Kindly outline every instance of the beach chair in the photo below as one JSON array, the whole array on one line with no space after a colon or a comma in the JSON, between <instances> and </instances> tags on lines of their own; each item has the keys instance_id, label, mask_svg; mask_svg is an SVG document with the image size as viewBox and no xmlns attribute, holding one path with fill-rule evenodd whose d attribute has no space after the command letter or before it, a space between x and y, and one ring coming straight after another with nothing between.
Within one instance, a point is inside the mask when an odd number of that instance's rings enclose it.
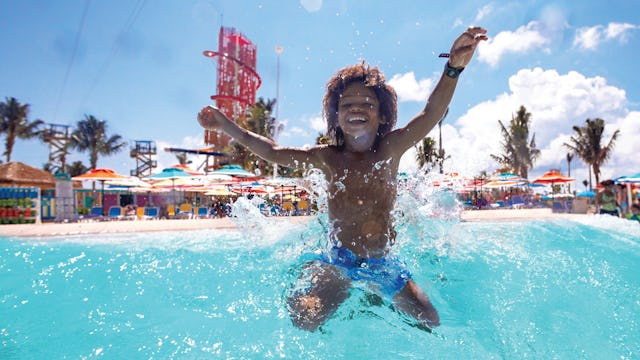
<instances>
[{"instance_id":1,"label":"beach chair","mask_svg":"<svg viewBox=\"0 0 640 360\"><path fill-rule=\"evenodd\" d=\"M123 219L123 208L120 206L111 206L109 209L108 215L108 219L111 220L119 220Z\"/></svg>"},{"instance_id":2,"label":"beach chair","mask_svg":"<svg viewBox=\"0 0 640 360\"><path fill-rule=\"evenodd\" d=\"M208 208L206 207L198 207L196 211L196 217L200 219L201 218L208 218Z\"/></svg>"},{"instance_id":3,"label":"beach chair","mask_svg":"<svg viewBox=\"0 0 640 360\"><path fill-rule=\"evenodd\" d=\"M91 208L88 215L83 216L83 219L88 220L104 220L105 218L103 212L103 208L98 206Z\"/></svg>"},{"instance_id":4,"label":"beach chair","mask_svg":"<svg viewBox=\"0 0 640 360\"><path fill-rule=\"evenodd\" d=\"M562 203L558 201L553 201L552 206L552 212L555 213L562 213L566 212L566 209Z\"/></svg>"},{"instance_id":5,"label":"beach chair","mask_svg":"<svg viewBox=\"0 0 640 360\"><path fill-rule=\"evenodd\" d=\"M295 208L292 202L284 202L282 205L282 212L286 215L291 215L295 212Z\"/></svg>"},{"instance_id":6,"label":"beach chair","mask_svg":"<svg viewBox=\"0 0 640 360\"><path fill-rule=\"evenodd\" d=\"M515 209L519 209L525 206L525 203L522 197L518 195L514 195L511 199L511 207Z\"/></svg>"},{"instance_id":7,"label":"beach chair","mask_svg":"<svg viewBox=\"0 0 640 360\"><path fill-rule=\"evenodd\" d=\"M305 200L301 200L303 201L298 202L298 212L297 210L298 215L309 215L310 211L309 207L309 203Z\"/></svg>"},{"instance_id":8,"label":"beach chair","mask_svg":"<svg viewBox=\"0 0 640 360\"><path fill-rule=\"evenodd\" d=\"M281 210L279 206L278 205L274 205L270 207L270 212L271 216L280 216L281 214Z\"/></svg>"},{"instance_id":9,"label":"beach chair","mask_svg":"<svg viewBox=\"0 0 640 360\"><path fill-rule=\"evenodd\" d=\"M144 208L145 212L145 215L147 219L158 219L159 217L159 208L157 207L146 207Z\"/></svg>"},{"instance_id":10,"label":"beach chair","mask_svg":"<svg viewBox=\"0 0 640 360\"><path fill-rule=\"evenodd\" d=\"M168 205L167 208L167 217L170 218L175 218L177 214L176 209L177 208L173 205Z\"/></svg>"},{"instance_id":11,"label":"beach chair","mask_svg":"<svg viewBox=\"0 0 640 360\"><path fill-rule=\"evenodd\" d=\"M190 219L193 218L193 208L191 204L181 204L178 209L178 213L176 215L177 217Z\"/></svg>"},{"instance_id":12,"label":"beach chair","mask_svg":"<svg viewBox=\"0 0 640 360\"><path fill-rule=\"evenodd\" d=\"M145 213L146 212L145 207L139 207L137 208L136 209L136 219L141 220L145 219L146 218Z\"/></svg>"}]
</instances>

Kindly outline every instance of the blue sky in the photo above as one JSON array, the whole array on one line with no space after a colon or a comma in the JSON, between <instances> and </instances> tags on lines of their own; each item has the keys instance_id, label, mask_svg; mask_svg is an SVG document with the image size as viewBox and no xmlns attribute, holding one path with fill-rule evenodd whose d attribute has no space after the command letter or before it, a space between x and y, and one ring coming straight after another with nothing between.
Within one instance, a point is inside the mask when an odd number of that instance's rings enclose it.
<instances>
[{"instance_id":1,"label":"blue sky","mask_svg":"<svg viewBox=\"0 0 640 360\"><path fill-rule=\"evenodd\" d=\"M321 115L321 102L327 79L341 67L364 60L380 67L399 95L399 126L419 112L440 74L445 61L436 55L448 51L453 40L470 24L487 27L490 40L482 44L461 78L442 129L444 149L452 156L445 164L446 170L473 175L482 170L492 171L497 167L488 154L499 153L500 132L497 119L507 123L522 104L532 113L532 130L542 154L529 176L533 178L554 167L567 172L566 151L561 145L573 134L572 125L583 125L586 118L604 118L607 124L605 140L618 128L621 132L614 155L602 170L604 178L640 172L640 75L636 65L640 50L640 4L630 1L584 2L562 1L459 1L455 2L322 0L278 1L199 0L109 1L70 0L54 2L24 0L0 2L0 40L4 47L0 56L0 97L13 97L31 106L30 118L51 123L73 125L87 113L108 122L110 134L121 134L126 141L154 140L160 149L170 146L194 148L203 147L203 132L195 119L200 107L211 103L210 96L215 93L215 63L201 54L205 50L216 50L220 25L235 27L253 41L258 47L258 71L263 81L257 96L276 98L277 63L276 46L282 46L280 81L280 120L287 125L279 140L282 145L303 146L312 144L324 125ZM47 160L49 147L34 140L18 143L11 158L40 168ZM100 159L98 165L127 173L136 166L125 150L119 155ZM578 160L572 161L572 174L580 181L587 178L586 167ZM175 156L160 150L158 159L161 167L175 163ZM406 154L402 167L414 168L412 152ZM88 154L73 154L72 159L88 163Z\"/></svg>"}]
</instances>

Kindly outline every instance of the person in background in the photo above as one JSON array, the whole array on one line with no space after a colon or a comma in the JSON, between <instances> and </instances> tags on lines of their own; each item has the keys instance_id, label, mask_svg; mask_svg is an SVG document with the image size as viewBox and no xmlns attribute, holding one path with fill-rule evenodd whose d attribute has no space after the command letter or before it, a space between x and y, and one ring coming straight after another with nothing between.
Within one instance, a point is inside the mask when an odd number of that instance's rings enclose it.
<instances>
[{"instance_id":1,"label":"person in background","mask_svg":"<svg viewBox=\"0 0 640 360\"><path fill-rule=\"evenodd\" d=\"M619 209L619 216L624 218L628 213L630 213L629 205L627 200L627 196L626 185L622 184L618 184L616 188L616 193L617 201Z\"/></svg>"},{"instance_id":2,"label":"person in background","mask_svg":"<svg viewBox=\"0 0 640 360\"><path fill-rule=\"evenodd\" d=\"M606 180L600 183L605 188L597 194L596 199L596 204L599 210L599 214L606 214L614 216L619 216L618 209L617 196L615 190L615 185L613 180Z\"/></svg>"},{"instance_id":3,"label":"person in background","mask_svg":"<svg viewBox=\"0 0 640 360\"><path fill-rule=\"evenodd\" d=\"M640 204L633 204L631 208L630 207L631 212L627 214L626 213L626 218L630 220L635 220L640 222Z\"/></svg>"}]
</instances>

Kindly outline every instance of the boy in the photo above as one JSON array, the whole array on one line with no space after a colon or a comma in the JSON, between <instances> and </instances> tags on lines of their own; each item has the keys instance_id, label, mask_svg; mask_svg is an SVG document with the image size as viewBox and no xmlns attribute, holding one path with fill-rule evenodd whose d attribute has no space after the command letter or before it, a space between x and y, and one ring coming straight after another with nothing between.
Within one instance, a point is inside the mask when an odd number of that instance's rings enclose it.
<instances>
[{"instance_id":1,"label":"boy","mask_svg":"<svg viewBox=\"0 0 640 360\"><path fill-rule=\"evenodd\" d=\"M453 43L445 70L422 111L403 128L392 130L396 122L397 102L395 91L387 84L378 69L361 64L342 69L329 80L323 103L323 112L328 124L327 134L332 140L332 144L303 149L279 147L271 140L242 129L212 106L204 107L198 115L198 122L206 129L223 131L263 159L289 167L312 166L323 171L328 182L328 216L332 226L330 235L333 247L318 260L307 265L300 279L309 283L307 288L298 290L288 298L289 309L293 323L303 329L314 331L330 317L347 297L353 280L366 280L382 294L391 298L397 308L430 327L439 325L439 317L429 298L413 281L402 263L388 256L389 246L393 244L396 236L391 213L396 196L397 174L400 160L405 151L423 139L442 117L448 107L457 83L457 77L469 62L479 42L487 39L486 30L480 27L470 27Z\"/></svg>"}]
</instances>

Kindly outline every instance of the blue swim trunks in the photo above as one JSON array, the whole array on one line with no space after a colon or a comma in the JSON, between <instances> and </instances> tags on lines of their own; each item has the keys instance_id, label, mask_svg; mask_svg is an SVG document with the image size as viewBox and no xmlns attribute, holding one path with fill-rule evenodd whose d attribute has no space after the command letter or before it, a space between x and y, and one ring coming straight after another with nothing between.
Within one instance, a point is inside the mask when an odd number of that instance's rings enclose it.
<instances>
[{"instance_id":1,"label":"blue swim trunks","mask_svg":"<svg viewBox=\"0 0 640 360\"><path fill-rule=\"evenodd\" d=\"M340 247L333 247L329 252L322 255L321 260L326 263L334 265L342 269L350 279L355 281L364 280L377 285L380 292L385 295L392 297L404 288L407 283L411 278L411 274L406 268L405 264L395 257L389 256L378 258L366 258L356 256L351 250Z\"/></svg>"}]
</instances>

